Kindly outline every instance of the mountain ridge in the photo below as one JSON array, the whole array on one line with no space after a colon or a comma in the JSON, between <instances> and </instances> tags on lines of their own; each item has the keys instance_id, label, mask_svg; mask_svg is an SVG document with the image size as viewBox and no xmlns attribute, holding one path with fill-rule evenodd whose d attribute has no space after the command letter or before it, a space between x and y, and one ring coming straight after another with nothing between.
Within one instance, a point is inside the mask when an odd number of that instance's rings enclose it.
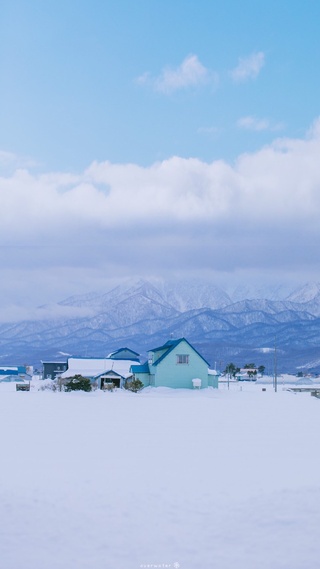
<instances>
[{"instance_id":1,"label":"mountain ridge","mask_svg":"<svg viewBox=\"0 0 320 569\"><path fill-rule=\"evenodd\" d=\"M122 345L127 345L145 356L151 344L161 344L170 337L187 337L207 358L221 361L234 360L242 364L253 352L257 352L263 364L271 359L268 349L277 343L279 351L279 368L285 371L299 369L308 361L320 362L316 348L320 345L320 283L309 283L292 292L284 300L245 299L234 302L230 295L215 285L209 283L184 282L175 287L170 283L162 283L158 286L147 281L141 279L123 284L106 292L72 296L58 303L58 307L74 308L76 316L72 318L52 318L0 324L0 363L32 363L38 365L42 359L55 359L60 352L76 355L103 356ZM320 370L320 364L316 363L314 371Z\"/></svg>"}]
</instances>

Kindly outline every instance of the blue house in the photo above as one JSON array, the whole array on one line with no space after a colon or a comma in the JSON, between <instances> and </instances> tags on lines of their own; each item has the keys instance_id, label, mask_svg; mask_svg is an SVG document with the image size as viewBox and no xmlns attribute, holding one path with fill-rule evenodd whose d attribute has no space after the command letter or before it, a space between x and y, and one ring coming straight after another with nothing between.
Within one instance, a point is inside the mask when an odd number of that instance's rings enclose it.
<instances>
[{"instance_id":1,"label":"blue house","mask_svg":"<svg viewBox=\"0 0 320 569\"><path fill-rule=\"evenodd\" d=\"M149 351L148 357L148 361L141 365L131 365L131 371L135 378L140 380L146 386L152 386L157 387L162 386L174 388L191 388L198 387L205 388L209 386L218 387L218 375L209 370L209 364L185 338L181 338L176 340L171 340L159 347Z\"/></svg>"}]
</instances>

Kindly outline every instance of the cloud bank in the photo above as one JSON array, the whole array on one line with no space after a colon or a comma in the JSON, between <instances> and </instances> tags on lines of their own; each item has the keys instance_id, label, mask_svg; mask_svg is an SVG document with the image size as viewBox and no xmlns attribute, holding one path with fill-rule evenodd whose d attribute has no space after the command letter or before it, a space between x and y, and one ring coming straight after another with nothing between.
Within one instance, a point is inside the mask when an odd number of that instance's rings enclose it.
<instances>
[{"instance_id":1,"label":"cloud bank","mask_svg":"<svg viewBox=\"0 0 320 569\"><path fill-rule=\"evenodd\" d=\"M28 169L17 169L13 174L0 177L1 222L0 227L2 281L0 290L6 299L11 293L41 304L46 286L52 297L55 288L61 299L64 292L91 289L105 278L116 279L132 275L199 274L206 271L221 272L271 271L274 275L314 271L318 269L320 226L320 119L302 139L280 138L255 153L241 155L233 165L220 161L206 163L197 159L176 157L144 167L134 164L113 164L109 162L94 162L81 174L60 173L32 174Z\"/></svg>"},{"instance_id":2,"label":"cloud bank","mask_svg":"<svg viewBox=\"0 0 320 569\"><path fill-rule=\"evenodd\" d=\"M303 139L277 139L271 144L254 153L240 155L233 166L221 160L206 164L199 159L174 157L145 167L134 164L113 164L109 162L94 162L82 174L52 173L35 175L25 169L17 169L12 176L0 177L0 189L2 220L0 228L1 242L9 244L17 243L21 240L37 238L41 234L56 238L58 233L75 230L120 231L136 227L137 223L143 227L159 228L173 224L198 223L221 224L232 219L239 219L244 215L252 215L254 220L264 220L269 223L280 216L283 221L296 221L318 215L319 183L320 166L318 159L320 144L320 119Z\"/></svg>"}]
</instances>

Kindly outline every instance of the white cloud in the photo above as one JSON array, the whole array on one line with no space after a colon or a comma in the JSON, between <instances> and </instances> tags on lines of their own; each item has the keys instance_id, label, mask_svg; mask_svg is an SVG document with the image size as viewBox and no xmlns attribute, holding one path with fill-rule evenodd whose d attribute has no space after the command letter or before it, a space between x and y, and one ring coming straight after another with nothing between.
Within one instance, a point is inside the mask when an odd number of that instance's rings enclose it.
<instances>
[{"instance_id":1,"label":"white cloud","mask_svg":"<svg viewBox=\"0 0 320 569\"><path fill-rule=\"evenodd\" d=\"M39 165L33 160L27 157L23 156L19 156L11 152L0 150L0 172L4 172L6 173L14 169L19 168L33 168Z\"/></svg>"},{"instance_id":2,"label":"white cloud","mask_svg":"<svg viewBox=\"0 0 320 569\"><path fill-rule=\"evenodd\" d=\"M207 80L208 71L201 63L196 55L189 55L177 69L165 68L155 83L156 90L166 93L187 87L194 86L201 84Z\"/></svg>"},{"instance_id":3,"label":"white cloud","mask_svg":"<svg viewBox=\"0 0 320 569\"><path fill-rule=\"evenodd\" d=\"M246 116L240 118L237 122L237 127L258 132L267 130L272 131L278 131L284 128L284 125L281 123L275 123L269 119L261 118L257 118L253 116Z\"/></svg>"},{"instance_id":4,"label":"white cloud","mask_svg":"<svg viewBox=\"0 0 320 569\"><path fill-rule=\"evenodd\" d=\"M255 79L259 74L265 62L265 54L261 51L252 54L245 58L239 58L238 64L230 73L232 79L236 82L243 82L249 79Z\"/></svg>"},{"instance_id":5,"label":"white cloud","mask_svg":"<svg viewBox=\"0 0 320 569\"><path fill-rule=\"evenodd\" d=\"M144 167L133 164L113 164L109 162L93 162L83 174L54 173L34 175L27 170L16 170L13 175L0 178L0 193L2 220L0 228L1 243L5 244L9 239L15 243L28 238L38 237L43 232L48 236L74 231L119 229L134 227L138 223L145 227L150 224L155 227L169 221L176 223L222 220L236 213L248 211L265 218L269 211L271 220L275 204L271 196L276 195L290 201L290 205L281 211L284 220L291 211L299 218L303 211L312 217L318 213L317 209L320 178L320 167L318 157L320 149L320 129L317 122L313 128L303 139L277 139L270 145L255 153L241 155L233 167L223 160L207 163L195 158L188 159L176 157ZM258 200L253 199L256 194L248 192L251 187L259 188ZM268 201L268 209L259 205L263 200ZM302 209L300 202L302 191L305 198Z\"/></svg>"},{"instance_id":6,"label":"white cloud","mask_svg":"<svg viewBox=\"0 0 320 569\"><path fill-rule=\"evenodd\" d=\"M196 131L200 134L205 134L214 136L218 136L220 134L221 130L219 127L211 126L211 127L209 126L205 127L199 127Z\"/></svg>"},{"instance_id":7,"label":"white cloud","mask_svg":"<svg viewBox=\"0 0 320 569\"><path fill-rule=\"evenodd\" d=\"M45 302L44 276L52 284L46 289L62 298L64 290L94 288L93 282L106 277L116 278L136 274L148 276L167 272L238 271L311 272L318 269L318 255L320 204L320 119L303 139L282 138L254 153L241 155L233 166L222 160L210 163L176 157L144 167L133 164L113 164L109 162L94 162L83 174L54 173L35 175L26 170L17 170L11 175L0 177L0 201L1 213L0 236L0 256L1 270L0 297L3 304L15 292L33 299L37 304Z\"/></svg>"},{"instance_id":8,"label":"white cloud","mask_svg":"<svg viewBox=\"0 0 320 569\"><path fill-rule=\"evenodd\" d=\"M13 153L4 151L0 151L0 164L5 166L14 162L16 162L16 155Z\"/></svg>"},{"instance_id":9,"label":"white cloud","mask_svg":"<svg viewBox=\"0 0 320 569\"><path fill-rule=\"evenodd\" d=\"M196 55L191 54L184 59L180 66L176 68L167 67L163 69L160 75L153 79L148 72L145 73L136 79L137 83L142 84L149 84L157 91L165 94L169 94L178 90L198 86L210 81L216 83L217 79L217 75L209 72L209 70L201 63Z\"/></svg>"},{"instance_id":10,"label":"white cloud","mask_svg":"<svg viewBox=\"0 0 320 569\"><path fill-rule=\"evenodd\" d=\"M147 84L150 80L150 74L149 72L145 72L140 76L136 78L135 82L138 84L142 85Z\"/></svg>"}]
</instances>

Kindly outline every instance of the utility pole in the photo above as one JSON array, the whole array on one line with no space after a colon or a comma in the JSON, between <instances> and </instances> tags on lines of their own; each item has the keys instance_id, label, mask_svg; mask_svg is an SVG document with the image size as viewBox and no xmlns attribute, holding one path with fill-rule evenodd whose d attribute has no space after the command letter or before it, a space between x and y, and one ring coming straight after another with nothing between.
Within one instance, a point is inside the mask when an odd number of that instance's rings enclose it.
<instances>
[{"instance_id":1,"label":"utility pole","mask_svg":"<svg viewBox=\"0 0 320 569\"><path fill-rule=\"evenodd\" d=\"M276 393L277 391L277 352L276 339L275 337L274 355L274 387Z\"/></svg>"}]
</instances>

